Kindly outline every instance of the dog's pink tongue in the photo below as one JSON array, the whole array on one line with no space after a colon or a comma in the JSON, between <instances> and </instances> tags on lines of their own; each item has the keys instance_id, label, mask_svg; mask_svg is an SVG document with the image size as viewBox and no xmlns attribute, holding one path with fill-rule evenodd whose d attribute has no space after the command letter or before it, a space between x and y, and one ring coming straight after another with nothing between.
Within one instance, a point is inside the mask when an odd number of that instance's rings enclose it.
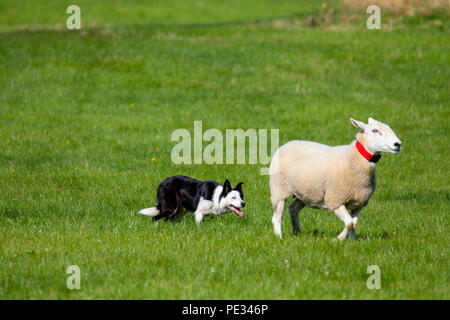
<instances>
[{"instance_id":1,"label":"dog's pink tongue","mask_svg":"<svg viewBox=\"0 0 450 320\"><path fill-rule=\"evenodd\" d=\"M243 216L243 212L238 210L238 209L232 206L230 206L230 207L236 215L240 216L241 217Z\"/></svg>"}]
</instances>

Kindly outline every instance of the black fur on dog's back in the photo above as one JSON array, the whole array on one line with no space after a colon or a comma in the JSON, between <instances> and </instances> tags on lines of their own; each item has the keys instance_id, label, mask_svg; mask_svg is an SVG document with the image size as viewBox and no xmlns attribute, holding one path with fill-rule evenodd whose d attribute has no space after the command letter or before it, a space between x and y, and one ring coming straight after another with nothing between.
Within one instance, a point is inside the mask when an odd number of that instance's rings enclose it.
<instances>
[{"instance_id":1,"label":"black fur on dog's back","mask_svg":"<svg viewBox=\"0 0 450 320\"><path fill-rule=\"evenodd\" d=\"M214 181L201 181L182 175L176 175L178 176L169 177L162 181L157 190L157 194L156 199L158 203L157 208L160 214L152 218L156 221L163 218L169 218L176 215L180 211L181 207L188 211L194 212L197 207L199 202L202 197L208 200L212 200L215 189L219 184Z\"/></svg>"}]
</instances>

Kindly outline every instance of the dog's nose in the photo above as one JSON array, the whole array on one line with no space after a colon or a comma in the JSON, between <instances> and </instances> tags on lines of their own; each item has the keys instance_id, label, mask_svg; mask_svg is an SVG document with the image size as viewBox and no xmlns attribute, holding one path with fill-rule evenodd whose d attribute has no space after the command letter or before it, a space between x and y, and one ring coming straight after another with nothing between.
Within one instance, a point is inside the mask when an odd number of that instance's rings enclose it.
<instances>
[{"instance_id":1,"label":"dog's nose","mask_svg":"<svg viewBox=\"0 0 450 320\"><path fill-rule=\"evenodd\" d=\"M246 203L245 202L241 202L241 207L245 207Z\"/></svg>"},{"instance_id":2,"label":"dog's nose","mask_svg":"<svg viewBox=\"0 0 450 320\"><path fill-rule=\"evenodd\" d=\"M401 146L401 143L397 142L393 144L395 145L394 146L398 148L402 147Z\"/></svg>"}]
</instances>

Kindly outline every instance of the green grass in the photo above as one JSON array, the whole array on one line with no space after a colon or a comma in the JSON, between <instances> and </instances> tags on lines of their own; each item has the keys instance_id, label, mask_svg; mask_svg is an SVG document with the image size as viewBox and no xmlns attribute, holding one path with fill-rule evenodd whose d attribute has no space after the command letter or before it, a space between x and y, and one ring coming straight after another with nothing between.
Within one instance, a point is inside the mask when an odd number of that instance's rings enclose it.
<instances>
[{"instance_id":1,"label":"green grass","mask_svg":"<svg viewBox=\"0 0 450 320\"><path fill-rule=\"evenodd\" d=\"M279 7L270 1L237 5L208 1L204 12L177 0L178 7L155 3L155 11L146 9L143 1L81 2L82 16L86 13L87 25L102 25L77 31L54 28L60 19L65 25L65 7L60 15L57 1L46 1L47 9L39 8L36 1L2 1L0 7L0 128L0 298L5 299L135 299L449 299L449 224L450 194L448 169L450 48L449 35L443 27L416 25L385 31L367 31L363 20L349 27L307 28L293 18L278 18L312 11L308 1L283 1ZM177 127L192 130L194 120L203 120L203 128L279 128L281 144L293 139L309 139L333 145L349 143L356 133L348 117L366 121L369 115L390 125L405 145L399 156L384 155L377 168L378 187L367 208L360 215L356 242L333 242L343 225L331 212L306 209L299 214L304 235L293 237L288 216L285 212L282 241L276 238L272 230L268 178L259 174L259 165L173 165L170 155L174 145L169 136ZM135 214L140 209L154 204L155 191L162 178L180 173L202 179L244 181L246 206L243 219L229 214L205 220L198 228L192 215L154 226L149 218ZM65 269L72 263L81 267L81 290L67 290ZM381 270L381 290L369 290L366 285L368 265L378 265Z\"/></svg>"},{"instance_id":2,"label":"green grass","mask_svg":"<svg viewBox=\"0 0 450 320\"><path fill-rule=\"evenodd\" d=\"M316 1L270 0L199 0L195 1L173 0L107 0L49 0L45 1L35 0L1 0L0 5L0 29L5 31L18 29L39 28L53 28L60 29L65 28L68 15L65 10L69 5L76 4L81 8L82 26L101 26L183 24L211 24L236 22L243 20L257 20L278 17L305 15L316 11L325 0Z\"/></svg>"}]
</instances>

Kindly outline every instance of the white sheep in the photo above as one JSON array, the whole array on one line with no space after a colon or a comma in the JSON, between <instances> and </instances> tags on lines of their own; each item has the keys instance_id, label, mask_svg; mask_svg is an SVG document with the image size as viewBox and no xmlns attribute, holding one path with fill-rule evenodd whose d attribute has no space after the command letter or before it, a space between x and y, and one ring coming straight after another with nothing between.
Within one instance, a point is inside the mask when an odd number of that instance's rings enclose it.
<instances>
[{"instance_id":1,"label":"white sheep","mask_svg":"<svg viewBox=\"0 0 450 320\"><path fill-rule=\"evenodd\" d=\"M274 211L272 220L275 234L282 238L281 225L282 217L286 199L294 194L294 200L289 206L290 216L294 234L301 232L298 216L299 211L306 206L321 209L328 209L336 214L345 224L344 230L338 235L338 240L344 240L349 233L350 239L354 239L354 234L357 223L358 216L362 208L366 206L376 187L375 171L376 163L381 156L380 152L398 154L401 149L401 142L389 126L371 118L368 119L368 125L350 118L352 124L361 130L356 134L356 140L348 145L338 146L330 146L309 141L291 141L280 147L274 155L270 165L270 182L271 200Z\"/></svg>"}]
</instances>

